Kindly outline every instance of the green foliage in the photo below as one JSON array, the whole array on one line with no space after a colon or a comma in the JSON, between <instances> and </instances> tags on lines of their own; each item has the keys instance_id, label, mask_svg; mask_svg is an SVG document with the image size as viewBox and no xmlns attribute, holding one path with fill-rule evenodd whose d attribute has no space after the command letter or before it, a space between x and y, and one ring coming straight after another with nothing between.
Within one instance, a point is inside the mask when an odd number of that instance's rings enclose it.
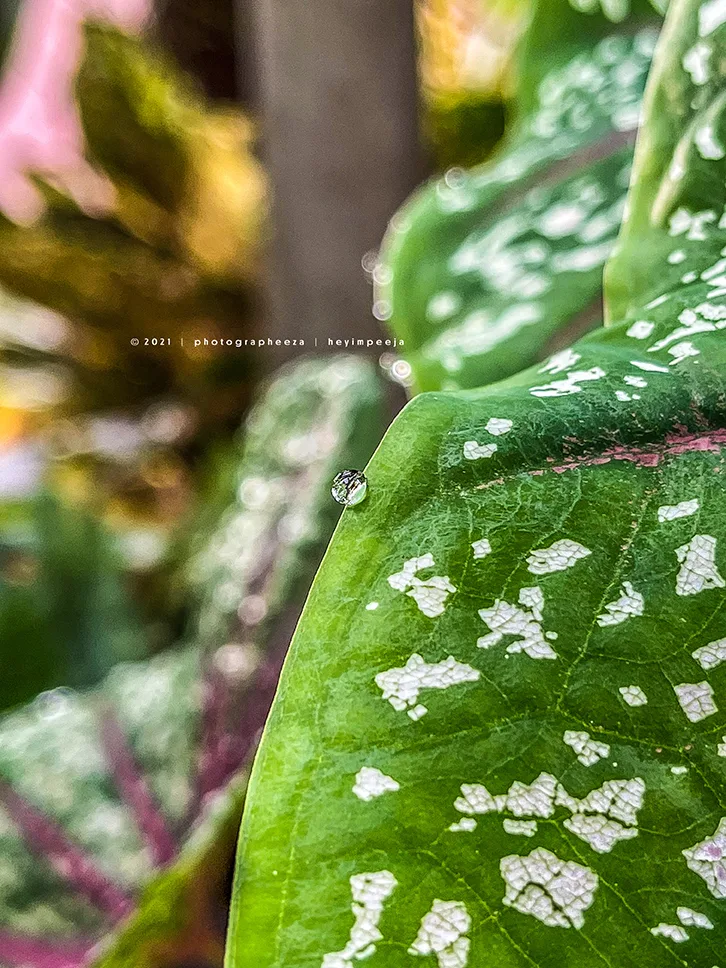
<instances>
[{"instance_id":1,"label":"green foliage","mask_svg":"<svg viewBox=\"0 0 726 968\"><path fill-rule=\"evenodd\" d=\"M424 119L427 140L432 144L437 168L446 168L459 165L472 166L481 162L488 157L504 133L505 112L503 104L491 96L486 96L477 92L465 91L432 97Z\"/></svg>"},{"instance_id":2,"label":"green foliage","mask_svg":"<svg viewBox=\"0 0 726 968\"><path fill-rule=\"evenodd\" d=\"M403 340L418 389L477 387L511 375L601 323L601 273L620 226L642 94L656 35L650 15L637 4L618 32L604 16L576 12L566 0L538 2L521 46L517 97L503 142L492 161L467 171L455 168L419 191L393 220L384 241L377 297L379 315L388 316L394 334Z\"/></svg>"},{"instance_id":3,"label":"green foliage","mask_svg":"<svg viewBox=\"0 0 726 968\"><path fill-rule=\"evenodd\" d=\"M670 12L649 85L626 222L608 272L608 325L536 368L480 391L420 394L398 417L368 467L369 498L345 512L308 600L254 769L241 836L227 956L227 968L348 968L363 956L372 968L435 963L444 968L597 965L710 968L721 963L726 937L726 521L723 496L726 436L726 259L724 114L726 7L723 3L676 0Z\"/></svg>"},{"instance_id":4,"label":"green foliage","mask_svg":"<svg viewBox=\"0 0 726 968\"><path fill-rule=\"evenodd\" d=\"M140 657L144 652L140 623L131 606L112 538L89 512L69 506L47 491L24 501L4 505L0 511L0 663L4 671L0 684L0 709L29 700L39 692L61 683L76 687L91 685L101 679L115 662Z\"/></svg>"},{"instance_id":5,"label":"green foliage","mask_svg":"<svg viewBox=\"0 0 726 968\"><path fill-rule=\"evenodd\" d=\"M16 20L20 5L20 0L7 0L0 7L0 72L1 72L6 55L11 43Z\"/></svg>"},{"instance_id":6,"label":"green foliage","mask_svg":"<svg viewBox=\"0 0 726 968\"><path fill-rule=\"evenodd\" d=\"M204 100L175 65L145 41L95 23L85 29L83 56L76 81L77 104L85 135L86 158L113 200L110 212L85 211L54 181L51 186L40 173L32 173L48 205L42 217L31 225L19 226L0 215L0 284L15 294L55 310L72 320L71 338L60 353L37 353L49 363L62 355L74 382L73 409L132 406L158 396L175 395L200 410L201 426L239 412L246 399L248 356L240 347L221 362L219 354L192 350L194 336L239 338L254 315L252 289L258 277L260 236L266 216L266 177L251 150L253 132L248 120L230 108L217 109Z\"/></svg>"},{"instance_id":7,"label":"green foliage","mask_svg":"<svg viewBox=\"0 0 726 968\"><path fill-rule=\"evenodd\" d=\"M339 512L328 492L333 471L342 465L365 464L381 431L381 403L372 364L348 356L319 361L305 360L285 368L271 381L247 420L229 487L230 497L210 540L198 549L187 592L197 614L188 645L147 662L119 664L91 694L55 689L0 721L0 884L9 888L0 892L0 967L145 968L222 963L228 879L245 784L245 763L255 745L301 603ZM64 545L73 562L89 561L89 534L54 520L50 542ZM64 608L78 611L77 594L94 592L69 573ZM55 620L57 640L69 650L64 621Z\"/></svg>"},{"instance_id":8,"label":"green foliage","mask_svg":"<svg viewBox=\"0 0 726 968\"><path fill-rule=\"evenodd\" d=\"M246 420L230 480L228 506L212 530L202 525L197 549L192 553L189 571L190 590L199 603L197 624L191 633L208 646L220 646L236 637L248 642L268 638L271 625L290 604L301 605L341 509L330 498L329 483L341 466L364 467L382 433L381 395L373 369L367 362L343 356L324 361L309 359L283 367L266 386Z\"/></svg>"}]
</instances>

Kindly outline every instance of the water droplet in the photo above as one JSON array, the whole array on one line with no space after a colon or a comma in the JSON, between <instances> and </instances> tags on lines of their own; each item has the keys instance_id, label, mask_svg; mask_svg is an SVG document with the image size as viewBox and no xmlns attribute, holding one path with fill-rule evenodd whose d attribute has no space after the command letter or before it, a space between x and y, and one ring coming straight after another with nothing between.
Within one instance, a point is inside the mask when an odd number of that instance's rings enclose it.
<instances>
[{"instance_id":1,"label":"water droplet","mask_svg":"<svg viewBox=\"0 0 726 968\"><path fill-rule=\"evenodd\" d=\"M364 254L361 260L361 264L364 272L367 276L372 276L378 262L378 252L375 250L370 250Z\"/></svg>"},{"instance_id":2,"label":"water droplet","mask_svg":"<svg viewBox=\"0 0 726 968\"><path fill-rule=\"evenodd\" d=\"M340 504L346 506L353 506L358 504L365 498L367 491L367 479L362 471L348 469L341 472L334 478L331 490L332 497Z\"/></svg>"},{"instance_id":3,"label":"water droplet","mask_svg":"<svg viewBox=\"0 0 726 968\"><path fill-rule=\"evenodd\" d=\"M378 362L380 367L388 377L390 373L391 368L396 361L398 359L394 353L389 352L385 352L380 355Z\"/></svg>"},{"instance_id":4,"label":"water droplet","mask_svg":"<svg viewBox=\"0 0 726 968\"><path fill-rule=\"evenodd\" d=\"M398 358L392 365L390 371L390 378L395 382L405 387L411 386L413 381L412 369L411 365L407 360Z\"/></svg>"},{"instance_id":5,"label":"water droplet","mask_svg":"<svg viewBox=\"0 0 726 968\"><path fill-rule=\"evenodd\" d=\"M67 712L72 706L77 696L75 691L67 687L58 687L52 690L41 693L35 700L33 704L39 715L45 719L53 719Z\"/></svg>"},{"instance_id":6,"label":"water droplet","mask_svg":"<svg viewBox=\"0 0 726 968\"><path fill-rule=\"evenodd\" d=\"M460 167L452 167L445 172L444 176L444 180L448 188L455 190L464 186L466 183L468 176L465 170Z\"/></svg>"},{"instance_id":7,"label":"water droplet","mask_svg":"<svg viewBox=\"0 0 726 968\"><path fill-rule=\"evenodd\" d=\"M380 321L384 321L390 319L392 314L392 308L391 303L387 300L382 299L376 301L373 306L373 310L372 310L374 317Z\"/></svg>"},{"instance_id":8,"label":"water droplet","mask_svg":"<svg viewBox=\"0 0 726 968\"><path fill-rule=\"evenodd\" d=\"M393 276L393 271L389 266L383 263L378 263L373 272L373 280L376 285L381 286L387 286L392 282Z\"/></svg>"}]
</instances>

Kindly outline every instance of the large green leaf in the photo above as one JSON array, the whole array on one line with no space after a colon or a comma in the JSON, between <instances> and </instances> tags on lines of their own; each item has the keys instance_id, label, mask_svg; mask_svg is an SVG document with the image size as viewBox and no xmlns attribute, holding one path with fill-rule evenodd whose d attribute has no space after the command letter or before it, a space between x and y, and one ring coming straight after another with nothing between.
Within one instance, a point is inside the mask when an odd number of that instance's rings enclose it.
<instances>
[{"instance_id":1,"label":"large green leaf","mask_svg":"<svg viewBox=\"0 0 726 968\"><path fill-rule=\"evenodd\" d=\"M545 366L481 391L420 394L399 417L368 467L369 498L344 514L306 606L253 772L240 843L227 961L228 968L349 968L364 956L370 968L439 964L440 968L637 966L711 968L722 963L726 931L726 411L726 259L724 118L726 3L675 0L656 60L623 240L609 271L612 324L553 357Z\"/></svg>"},{"instance_id":2,"label":"large green leaf","mask_svg":"<svg viewBox=\"0 0 726 968\"><path fill-rule=\"evenodd\" d=\"M118 665L97 690L89 694L56 689L0 721L0 968L185 968L222 963L227 887L245 783L245 765L264 721L291 631L337 514L329 490L330 474L340 463L363 464L372 453L371 435L379 434L380 402L373 365L350 357L304 361L279 371L248 418L235 471L232 499L198 558L190 593L200 610L191 645L144 662Z\"/></svg>"},{"instance_id":3,"label":"large green leaf","mask_svg":"<svg viewBox=\"0 0 726 968\"><path fill-rule=\"evenodd\" d=\"M521 49L518 93L503 144L492 161L467 171L454 168L419 191L390 223L377 272L376 310L403 343L418 389L450 389L474 387L505 378L600 324L602 269L620 228L642 95L657 31L652 9L645 4L613 3L591 3L571 3L567 0L538 0Z\"/></svg>"}]
</instances>

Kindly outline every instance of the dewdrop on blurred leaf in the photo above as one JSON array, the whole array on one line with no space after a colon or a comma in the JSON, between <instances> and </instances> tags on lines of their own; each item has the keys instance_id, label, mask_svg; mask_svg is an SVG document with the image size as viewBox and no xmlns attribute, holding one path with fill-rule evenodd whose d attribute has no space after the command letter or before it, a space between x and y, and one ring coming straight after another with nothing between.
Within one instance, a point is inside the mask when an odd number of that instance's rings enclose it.
<instances>
[{"instance_id":1,"label":"dewdrop on blurred leaf","mask_svg":"<svg viewBox=\"0 0 726 968\"><path fill-rule=\"evenodd\" d=\"M344 470L334 478L331 490L332 497L340 504L346 506L354 506L362 502L366 496L367 490L367 479L362 471L352 470Z\"/></svg>"}]
</instances>

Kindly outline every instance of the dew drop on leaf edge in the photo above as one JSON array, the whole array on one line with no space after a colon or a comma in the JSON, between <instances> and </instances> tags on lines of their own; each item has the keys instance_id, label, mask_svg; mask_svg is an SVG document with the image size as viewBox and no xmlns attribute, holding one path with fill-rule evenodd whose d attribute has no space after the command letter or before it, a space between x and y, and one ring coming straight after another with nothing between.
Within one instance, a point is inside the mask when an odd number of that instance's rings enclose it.
<instances>
[{"instance_id":1,"label":"dew drop on leaf edge","mask_svg":"<svg viewBox=\"0 0 726 968\"><path fill-rule=\"evenodd\" d=\"M354 506L363 501L367 492L367 479L362 471L347 469L337 474L332 482L331 493L336 502L345 506Z\"/></svg>"}]
</instances>

